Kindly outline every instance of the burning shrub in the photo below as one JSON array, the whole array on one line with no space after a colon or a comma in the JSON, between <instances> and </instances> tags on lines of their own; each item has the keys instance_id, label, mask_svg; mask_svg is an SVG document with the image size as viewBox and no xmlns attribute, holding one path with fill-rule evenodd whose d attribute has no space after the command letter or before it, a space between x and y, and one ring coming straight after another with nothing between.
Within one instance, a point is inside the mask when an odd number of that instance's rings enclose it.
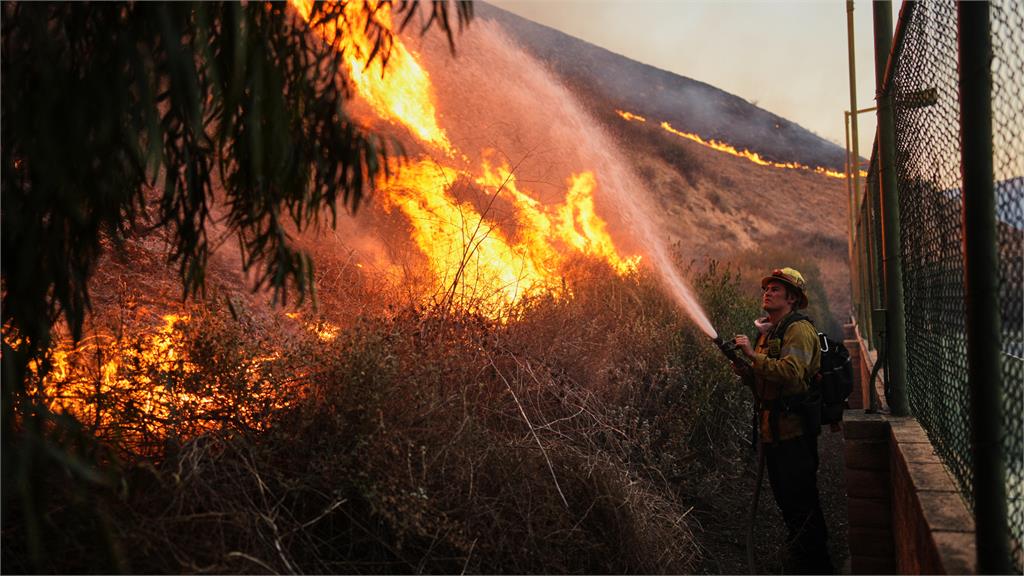
<instances>
[{"instance_id":1,"label":"burning shrub","mask_svg":"<svg viewBox=\"0 0 1024 576\"><path fill-rule=\"evenodd\" d=\"M158 329L120 326L114 333L98 331L74 346L65 338L50 353L45 370L33 363L26 395L48 411L75 417L99 439L122 450L129 461L141 457L160 459L168 445L222 427L258 432L264 427L268 414L293 402L302 376L305 341L294 334L290 339L280 325L260 325L252 331L253 318L234 319L225 311L199 309L190 315L165 314Z\"/></svg>"}]
</instances>

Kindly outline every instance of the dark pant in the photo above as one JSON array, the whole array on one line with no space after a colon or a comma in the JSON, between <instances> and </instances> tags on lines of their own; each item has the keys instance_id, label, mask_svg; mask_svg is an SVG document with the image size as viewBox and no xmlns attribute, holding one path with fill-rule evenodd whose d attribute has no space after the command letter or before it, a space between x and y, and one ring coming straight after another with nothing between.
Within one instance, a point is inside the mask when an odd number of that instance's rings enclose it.
<instances>
[{"instance_id":1,"label":"dark pant","mask_svg":"<svg viewBox=\"0 0 1024 576\"><path fill-rule=\"evenodd\" d=\"M787 541L792 568L799 573L831 574L833 570L827 547L827 531L819 499L816 474L818 466L817 437L805 435L797 438L764 445L767 469L774 498L782 513L789 535Z\"/></svg>"}]
</instances>

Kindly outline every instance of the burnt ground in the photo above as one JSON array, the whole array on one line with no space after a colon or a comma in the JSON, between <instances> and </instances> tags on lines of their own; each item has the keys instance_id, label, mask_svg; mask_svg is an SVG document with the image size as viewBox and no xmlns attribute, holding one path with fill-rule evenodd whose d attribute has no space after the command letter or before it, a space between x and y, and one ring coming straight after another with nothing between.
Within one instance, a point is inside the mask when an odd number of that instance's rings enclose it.
<instances>
[{"instance_id":1,"label":"burnt ground","mask_svg":"<svg viewBox=\"0 0 1024 576\"><path fill-rule=\"evenodd\" d=\"M744 464L746 469L732 479L726 479L716 495L696 504L694 514L701 527L697 532L699 541L704 548L704 559L697 571L704 574L748 574L747 529L751 499L754 489L757 469L755 457L751 455ZM833 432L824 427L819 442L820 466L818 476L819 493L829 533L830 556L838 573L849 573L848 529L842 432ZM757 574L785 574L786 570L783 563L785 530L782 518L774 502L766 474L761 489L755 533L755 558Z\"/></svg>"}]
</instances>

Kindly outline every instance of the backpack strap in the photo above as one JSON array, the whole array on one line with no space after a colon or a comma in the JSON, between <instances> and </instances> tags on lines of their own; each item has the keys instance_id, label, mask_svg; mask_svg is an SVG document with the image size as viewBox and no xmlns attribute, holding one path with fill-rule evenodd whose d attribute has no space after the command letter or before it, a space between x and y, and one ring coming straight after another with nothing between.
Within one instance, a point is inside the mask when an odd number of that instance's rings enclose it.
<instances>
[{"instance_id":1,"label":"backpack strap","mask_svg":"<svg viewBox=\"0 0 1024 576\"><path fill-rule=\"evenodd\" d=\"M806 394L791 396L786 399L782 398L781 389L779 395L771 402L769 410L769 426L773 439L779 439L779 417L782 412L793 412L793 404L798 405L805 400ZM768 335L769 340L776 337L780 340L780 346L786 332L791 325L797 322L805 320L813 325L811 319L805 315L794 311L785 317ZM769 357L778 360L781 356L781 348L778 354L773 354L769 348Z\"/></svg>"},{"instance_id":2,"label":"backpack strap","mask_svg":"<svg viewBox=\"0 0 1024 576\"><path fill-rule=\"evenodd\" d=\"M784 336L787 329L788 331L789 326L799 321L806 320L813 325L813 321L809 317L798 312L792 312L781 321L779 325L772 330L770 334L773 336L777 334L780 341Z\"/></svg>"}]
</instances>

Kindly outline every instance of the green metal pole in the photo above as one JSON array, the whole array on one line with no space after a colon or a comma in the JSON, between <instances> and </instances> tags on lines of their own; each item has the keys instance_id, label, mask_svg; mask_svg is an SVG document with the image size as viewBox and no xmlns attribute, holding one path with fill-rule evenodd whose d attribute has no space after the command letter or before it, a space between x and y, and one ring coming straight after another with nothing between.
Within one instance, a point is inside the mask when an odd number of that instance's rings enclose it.
<instances>
[{"instance_id":1,"label":"green metal pole","mask_svg":"<svg viewBox=\"0 0 1024 576\"><path fill-rule=\"evenodd\" d=\"M858 227L859 249L858 254L860 282L860 300L863 323L867 334L873 334L873 324L871 316L870 289L870 271L868 255L870 248L870 239L867 233L868 227L867 213L864 209L864 198L862 198L858 211Z\"/></svg>"},{"instance_id":2,"label":"green metal pole","mask_svg":"<svg viewBox=\"0 0 1024 576\"><path fill-rule=\"evenodd\" d=\"M877 294L877 259L876 255L877 241L874 235L878 214L872 209L875 205L878 194L876 177L874 186L870 181L865 184L865 195L864 208L866 224L865 229L866 261L868 284L868 306L872 312L880 307ZM873 332L871 340L875 340ZM876 134L876 147L877 145L877 132Z\"/></svg>"},{"instance_id":3,"label":"green metal pole","mask_svg":"<svg viewBox=\"0 0 1024 576\"><path fill-rule=\"evenodd\" d=\"M1008 537L1006 490L1001 444L1002 414L1002 387L999 303L998 259L996 246L991 97L992 81L990 65L993 57L990 32L989 7L987 2L969 3L957 3L960 83L963 226L968 367L974 477L973 481L978 573L1011 573Z\"/></svg>"},{"instance_id":4,"label":"green metal pole","mask_svg":"<svg viewBox=\"0 0 1024 576\"><path fill-rule=\"evenodd\" d=\"M872 207L876 205L879 194L878 178L874 178L874 185L868 180L864 187L864 258L867 271L867 295L868 317L871 323L871 347L877 349L878 338L874 332L874 312L882 305L878 296L878 248L879 240L873 237L879 215Z\"/></svg>"},{"instance_id":5,"label":"green metal pole","mask_svg":"<svg viewBox=\"0 0 1024 576\"><path fill-rule=\"evenodd\" d=\"M895 169L895 126L891 92L885 84L886 70L892 44L892 15L891 0L881 0L873 3L873 12L875 47L876 81L881 80L878 84L878 114L879 174L880 192L883 202L883 266L886 288L888 314L886 330L887 362L891 393L888 399L892 414L899 416L908 416L906 340L901 255L901 243L899 199Z\"/></svg>"}]
</instances>

